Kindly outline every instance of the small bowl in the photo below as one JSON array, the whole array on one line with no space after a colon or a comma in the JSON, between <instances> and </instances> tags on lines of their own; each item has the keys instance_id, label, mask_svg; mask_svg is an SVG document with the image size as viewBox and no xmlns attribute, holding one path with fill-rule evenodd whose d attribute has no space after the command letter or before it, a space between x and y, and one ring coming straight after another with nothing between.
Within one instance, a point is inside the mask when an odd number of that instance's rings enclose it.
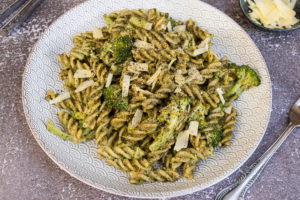
<instances>
[{"instance_id":1,"label":"small bowl","mask_svg":"<svg viewBox=\"0 0 300 200\"><path fill-rule=\"evenodd\" d=\"M300 28L300 21L294 25L290 28L286 29L281 29L273 28L275 29L264 27L263 25L256 22L249 16L249 14L251 11L250 7L249 9L249 5L247 1L248 0L240 0L240 6L243 13L251 23L263 30L278 32L282 32L294 30L298 28ZM297 0L294 10L296 13L296 18L299 19L300 19L300 0Z\"/></svg>"}]
</instances>

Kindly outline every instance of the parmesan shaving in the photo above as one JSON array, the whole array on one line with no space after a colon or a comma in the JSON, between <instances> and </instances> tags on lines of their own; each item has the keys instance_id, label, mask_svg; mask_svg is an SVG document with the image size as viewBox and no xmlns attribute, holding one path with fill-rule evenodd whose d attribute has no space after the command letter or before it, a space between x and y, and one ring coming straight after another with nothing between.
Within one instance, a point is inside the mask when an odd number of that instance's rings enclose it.
<instances>
[{"instance_id":1,"label":"parmesan shaving","mask_svg":"<svg viewBox=\"0 0 300 200\"><path fill-rule=\"evenodd\" d=\"M104 37L101 29L99 28L94 28L92 32L94 38L96 39L100 39Z\"/></svg>"},{"instance_id":2,"label":"parmesan shaving","mask_svg":"<svg viewBox=\"0 0 300 200\"><path fill-rule=\"evenodd\" d=\"M199 71L197 70L195 66L193 67L192 68L188 70L189 77L187 78L185 82L188 83L194 80L201 81L203 81L203 78Z\"/></svg>"},{"instance_id":3,"label":"parmesan shaving","mask_svg":"<svg viewBox=\"0 0 300 200\"><path fill-rule=\"evenodd\" d=\"M189 135L188 131L183 131L179 133L176 139L176 142L174 148L175 151L178 151L182 149L187 148L189 139Z\"/></svg>"},{"instance_id":4,"label":"parmesan shaving","mask_svg":"<svg viewBox=\"0 0 300 200\"><path fill-rule=\"evenodd\" d=\"M224 112L227 114L229 114L233 111L232 110L233 107L231 103L228 107L224 108Z\"/></svg>"},{"instance_id":5,"label":"parmesan shaving","mask_svg":"<svg viewBox=\"0 0 300 200\"><path fill-rule=\"evenodd\" d=\"M148 70L148 64L146 63L140 63L130 62L129 67L128 65L128 69L130 72L139 74L139 73L144 71L147 72Z\"/></svg>"},{"instance_id":6,"label":"parmesan shaving","mask_svg":"<svg viewBox=\"0 0 300 200\"><path fill-rule=\"evenodd\" d=\"M65 92L59 95L55 98L49 101L50 104L54 104L64 101L66 99L70 98L70 93L69 92Z\"/></svg>"},{"instance_id":7,"label":"parmesan shaving","mask_svg":"<svg viewBox=\"0 0 300 200\"><path fill-rule=\"evenodd\" d=\"M169 21L167 25L168 32L172 32L173 31L172 28L171 21Z\"/></svg>"},{"instance_id":8,"label":"parmesan shaving","mask_svg":"<svg viewBox=\"0 0 300 200\"><path fill-rule=\"evenodd\" d=\"M149 85L155 82L156 82L157 79L162 70L162 69L161 65L154 74L148 79L146 83L148 84L146 85Z\"/></svg>"},{"instance_id":9,"label":"parmesan shaving","mask_svg":"<svg viewBox=\"0 0 300 200\"><path fill-rule=\"evenodd\" d=\"M132 126L135 127L139 124L140 124L141 120L142 120L143 112L142 110L138 109L137 109L133 117L132 122Z\"/></svg>"},{"instance_id":10,"label":"parmesan shaving","mask_svg":"<svg viewBox=\"0 0 300 200\"><path fill-rule=\"evenodd\" d=\"M92 72L90 70L82 69L77 69L75 73L74 74L74 78L88 78L92 76Z\"/></svg>"},{"instance_id":11,"label":"parmesan shaving","mask_svg":"<svg viewBox=\"0 0 300 200\"><path fill-rule=\"evenodd\" d=\"M95 82L93 80L90 80L82 82L76 89L75 92L76 93L80 92L86 89L91 86L93 86Z\"/></svg>"},{"instance_id":12,"label":"parmesan shaving","mask_svg":"<svg viewBox=\"0 0 300 200\"><path fill-rule=\"evenodd\" d=\"M177 87L174 92L175 93L180 93L182 91L180 87Z\"/></svg>"},{"instance_id":13,"label":"parmesan shaving","mask_svg":"<svg viewBox=\"0 0 300 200\"><path fill-rule=\"evenodd\" d=\"M151 44L147 42L141 40L137 40L134 42L134 46L138 48L150 49L154 49L154 46Z\"/></svg>"},{"instance_id":14,"label":"parmesan shaving","mask_svg":"<svg viewBox=\"0 0 300 200\"><path fill-rule=\"evenodd\" d=\"M186 25L177 25L179 26L175 26L174 29L175 32L184 31L186 31Z\"/></svg>"},{"instance_id":15,"label":"parmesan shaving","mask_svg":"<svg viewBox=\"0 0 300 200\"><path fill-rule=\"evenodd\" d=\"M152 25L154 24L150 23L146 23L144 28L147 30L151 30L152 29Z\"/></svg>"},{"instance_id":16,"label":"parmesan shaving","mask_svg":"<svg viewBox=\"0 0 300 200\"><path fill-rule=\"evenodd\" d=\"M190 135L197 136L198 132L199 122L195 121L191 121L189 125L189 127L188 131Z\"/></svg>"},{"instance_id":17,"label":"parmesan shaving","mask_svg":"<svg viewBox=\"0 0 300 200\"><path fill-rule=\"evenodd\" d=\"M293 9L295 5L295 0L289 1L291 0L256 0L253 2L252 0L248 0L249 6L249 7L252 11L249 15L252 19L259 23L268 28L278 28L276 29L290 28L299 21L296 17L296 13Z\"/></svg>"},{"instance_id":18,"label":"parmesan shaving","mask_svg":"<svg viewBox=\"0 0 300 200\"><path fill-rule=\"evenodd\" d=\"M183 85L185 83L185 79L182 74L181 70L177 70L176 74L175 75L175 82L180 85Z\"/></svg>"},{"instance_id":19,"label":"parmesan shaving","mask_svg":"<svg viewBox=\"0 0 300 200\"><path fill-rule=\"evenodd\" d=\"M112 81L113 75L110 71L110 73L108 75L105 87L106 87L106 88L110 86Z\"/></svg>"},{"instance_id":20,"label":"parmesan shaving","mask_svg":"<svg viewBox=\"0 0 300 200\"><path fill-rule=\"evenodd\" d=\"M221 88L217 88L216 91L217 92L222 103L223 104L225 104L225 100L223 96L224 93Z\"/></svg>"},{"instance_id":21,"label":"parmesan shaving","mask_svg":"<svg viewBox=\"0 0 300 200\"><path fill-rule=\"evenodd\" d=\"M211 39L212 38L208 37L199 44L197 49L195 51L194 49L193 55L194 57L202 54L208 51L209 49L209 43Z\"/></svg>"},{"instance_id":22,"label":"parmesan shaving","mask_svg":"<svg viewBox=\"0 0 300 200\"><path fill-rule=\"evenodd\" d=\"M128 75L124 75L122 83L122 97L127 97L129 92L130 82L130 76Z\"/></svg>"},{"instance_id":23,"label":"parmesan shaving","mask_svg":"<svg viewBox=\"0 0 300 200\"><path fill-rule=\"evenodd\" d=\"M168 70L170 70L172 65L176 60L177 59L172 59L168 65Z\"/></svg>"}]
</instances>

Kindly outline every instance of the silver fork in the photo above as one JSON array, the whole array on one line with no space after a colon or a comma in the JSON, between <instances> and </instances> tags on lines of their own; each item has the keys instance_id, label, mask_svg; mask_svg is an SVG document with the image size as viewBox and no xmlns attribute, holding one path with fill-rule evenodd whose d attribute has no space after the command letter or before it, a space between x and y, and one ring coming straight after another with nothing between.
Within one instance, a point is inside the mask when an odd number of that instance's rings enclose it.
<instances>
[{"instance_id":1,"label":"silver fork","mask_svg":"<svg viewBox=\"0 0 300 200\"><path fill-rule=\"evenodd\" d=\"M220 191L214 200L234 200L243 199L245 193L251 186L253 184L268 162L288 136L295 128L300 126L300 97L290 109L289 112L289 119L290 121L287 127L280 136L269 148L264 154L247 169L245 175L238 181Z\"/></svg>"}]
</instances>

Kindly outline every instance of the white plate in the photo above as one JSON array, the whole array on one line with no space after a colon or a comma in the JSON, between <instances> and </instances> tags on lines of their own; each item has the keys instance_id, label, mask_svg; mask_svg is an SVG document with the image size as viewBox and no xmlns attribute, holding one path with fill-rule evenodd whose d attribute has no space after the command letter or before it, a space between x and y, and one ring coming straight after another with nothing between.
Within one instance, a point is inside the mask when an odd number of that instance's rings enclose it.
<instances>
[{"instance_id":1,"label":"white plate","mask_svg":"<svg viewBox=\"0 0 300 200\"><path fill-rule=\"evenodd\" d=\"M39 144L51 159L67 172L78 179L92 186L111 193L124 196L146 198L171 197L191 193L206 188L224 179L241 166L255 150L264 134L268 123L271 109L271 83L265 61L254 43L241 27L230 18L215 8L205 3L195 0L129 0L125 1L113 0L90 0L74 8L65 14L49 27L36 45L28 61L23 78L23 105L28 124L34 136ZM213 49L219 56L227 56L230 60L239 64L247 64L254 68L260 75L262 83L259 87L251 89L243 94L236 103L239 116L236 124L237 128L230 146L216 151L214 157L201 161L195 171L195 176L193 180L180 179L173 183L155 183L139 185L130 185L126 174L108 165L103 161L97 158L97 153L93 142L77 145L70 142L65 142L47 131L44 124L49 118L59 125L56 114L57 109L44 100L45 93L47 89L57 90L62 88L62 82L58 80L59 67L57 61L57 54L69 51L72 46L71 37L79 32L84 32L98 26L103 26L102 16L106 13L125 8L156 8L164 12L168 12L173 18L185 20L191 17L202 27L215 35Z\"/></svg>"}]
</instances>

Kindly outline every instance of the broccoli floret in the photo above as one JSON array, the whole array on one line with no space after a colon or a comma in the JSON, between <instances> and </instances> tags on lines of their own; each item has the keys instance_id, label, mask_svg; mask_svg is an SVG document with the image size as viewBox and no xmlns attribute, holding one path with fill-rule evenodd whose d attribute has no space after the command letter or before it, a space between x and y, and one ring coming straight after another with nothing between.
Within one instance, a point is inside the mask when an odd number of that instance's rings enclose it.
<instances>
[{"instance_id":1,"label":"broccoli floret","mask_svg":"<svg viewBox=\"0 0 300 200\"><path fill-rule=\"evenodd\" d=\"M227 101L226 105L228 105L234 100L239 97L240 94L244 91L248 89L249 87L256 86L260 85L260 79L257 74L253 69L246 65L239 66L233 63L232 63L228 65L229 69L234 69L236 78L236 80L231 87L227 90L223 96L224 96L224 98L228 100L229 98L229 102Z\"/></svg>"},{"instance_id":2,"label":"broccoli floret","mask_svg":"<svg viewBox=\"0 0 300 200\"><path fill-rule=\"evenodd\" d=\"M143 18L139 18L135 16L133 16L129 19L129 23L135 26L140 28L144 28L146 23L146 22Z\"/></svg>"},{"instance_id":3,"label":"broccoli floret","mask_svg":"<svg viewBox=\"0 0 300 200\"><path fill-rule=\"evenodd\" d=\"M217 146L220 141L221 141L222 137L222 132L221 127L220 125L216 125L213 130L206 133L207 143L208 146L213 146L213 147Z\"/></svg>"},{"instance_id":4,"label":"broccoli floret","mask_svg":"<svg viewBox=\"0 0 300 200\"><path fill-rule=\"evenodd\" d=\"M109 27L112 25L113 21L106 13L103 17L103 18L106 22Z\"/></svg>"},{"instance_id":5,"label":"broccoli floret","mask_svg":"<svg viewBox=\"0 0 300 200\"><path fill-rule=\"evenodd\" d=\"M187 97L173 96L170 103L165 107L161 110L161 114L158 118L159 121L163 123L165 122L165 125L161 130L157 137L155 138L153 143L149 146L150 151L155 151L159 149L167 143L167 142L176 137L176 133L175 130L181 123L188 113L187 110L188 106L190 103L190 99Z\"/></svg>"},{"instance_id":6,"label":"broccoli floret","mask_svg":"<svg viewBox=\"0 0 300 200\"><path fill-rule=\"evenodd\" d=\"M188 119L188 121L195 121L199 122L199 126L198 129L201 130L205 128L207 128L208 125L205 119L205 114L206 116L208 111L207 108L200 102L198 102L193 108L190 115Z\"/></svg>"},{"instance_id":7,"label":"broccoli floret","mask_svg":"<svg viewBox=\"0 0 300 200\"><path fill-rule=\"evenodd\" d=\"M59 137L64 140L72 140L72 139L71 135L68 134L62 131L53 124L51 120L48 120L46 126L47 130L53 134Z\"/></svg>"},{"instance_id":8,"label":"broccoli floret","mask_svg":"<svg viewBox=\"0 0 300 200\"><path fill-rule=\"evenodd\" d=\"M122 98L121 93L122 95L122 90L120 86L115 84L111 85L107 88L105 88L104 93L104 99L107 104L108 107L111 108L119 110L127 110L128 108L128 99L126 98Z\"/></svg>"},{"instance_id":9,"label":"broccoli floret","mask_svg":"<svg viewBox=\"0 0 300 200\"><path fill-rule=\"evenodd\" d=\"M131 56L131 51L133 47L133 42L130 36L126 35L124 36L120 36L116 38L112 41L112 44L113 58L116 63L122 63L127 57Z\"/></svg>"}]
</instances>

